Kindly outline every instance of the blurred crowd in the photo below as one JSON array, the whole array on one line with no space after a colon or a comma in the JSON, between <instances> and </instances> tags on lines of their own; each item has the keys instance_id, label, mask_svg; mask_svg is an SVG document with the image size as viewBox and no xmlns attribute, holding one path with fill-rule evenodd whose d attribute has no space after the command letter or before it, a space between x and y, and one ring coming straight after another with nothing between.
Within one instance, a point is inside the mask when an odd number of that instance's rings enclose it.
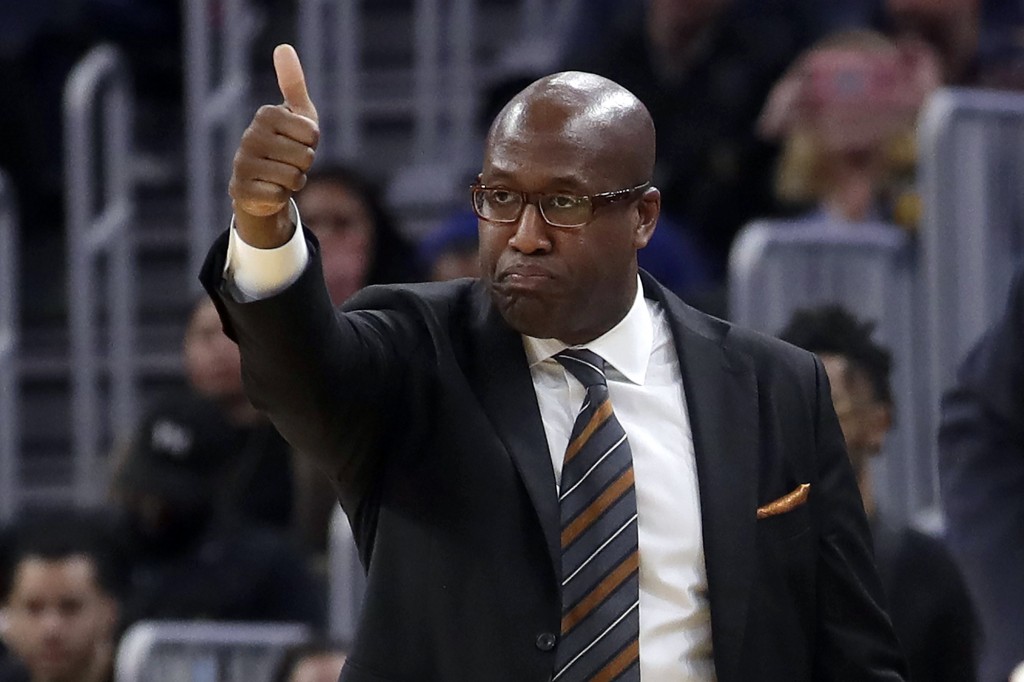
<instances>
[{"instance_id":1,"label":"blurred crowd","mask_svg":"<svg viewBox=\"0 0 1024 682\"><path fill-rule=\"evenodd\" d=\"M573 68L605 75L631 90L649 107L657 127L658 163L653 183L663 191L663 215L650 247L640 254L641 265L692 305L727 318L724 291L729 249L739 229L756 218L781 217L846 225L875 222L914 232L922 214L915 188L917 120L928 95L944 85L1024 90L1024 5L1008 0L590 0L581 3L549 60L509 53L481 95L488 119L520 87L547 72ZM110 680L117 638L134 622L159 618L304 622L321 633L327 625L327 538L336 499L329 479L295 452L245 396L238 351L223 333L212 302L196 300L182 338L183 388L149 405L135 431L119 442L108 503L102 510L56 510L18 520L3 535L1 632L8 652L0 668L0 680ZM912 529L890 526L873 504L866 460L878 453L893 416L889 353L871 340L871 325L838 308L800 313L780 335L825 357L836 405L875 533L879 566L915 680L972 681L983 658L981 680L1006 680L1012 665L1024 659L1024 603L1014 615L991 616L999 597L970 601L987 578L973 575L942 542ZM17 190L30 258L41 258L31 235L61 233L60 92L69 68L88 46L102 40L119 43L140 68L141 95L181 109L181 3L176 0L39 0L7 4L0 27L0 90L11 94L0 112L0 167L10 172ZM328 289L336 304L366 285L476 276L476 219L468 208L452 213L426 235L410 235L385 203L378 178L364 177L358 159L317 166L296 201L303 221L319 239ZM1024 385L1008 354L975 371L957 395L960 416L943 432L947 443L963 443L968 398L980 372L1009 382L1006 442L1021 445ZM292 653L276 680L336 680L342 650L327 642ZM266 16L289 17L292 3L264 0ZM1001 539L1020 554L1024 537ZM1024 598L1024 573L1016 579L1015 598ZM1024 499L1024 476L1016 474L1016 494Z\"/></svg>"}]
</instances>

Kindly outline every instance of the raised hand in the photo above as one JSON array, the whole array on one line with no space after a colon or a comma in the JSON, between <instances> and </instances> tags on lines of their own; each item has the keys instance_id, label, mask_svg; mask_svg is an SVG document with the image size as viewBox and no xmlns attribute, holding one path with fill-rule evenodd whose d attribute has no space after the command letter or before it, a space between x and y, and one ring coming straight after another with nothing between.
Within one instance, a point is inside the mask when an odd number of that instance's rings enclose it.
<instances>
[{"instance_id":1,"label":"raised hand","mask_svg":"<svg viewBox=\"0 0 1024 682\"><path fill-rule=\"evenodd\" d=\"M317 111L308 94L300 61L293 47L289 45L278 45L273 55L278 84L284 100L283 104L261 106L243 135L234 159L232 175L229 186L239 234L246 243L259 248L274 248L287 242L295 229L289 218L287 208L290 197L305 185L307 172L312 165L319 136Z\"/></svg>"}]
</instances>

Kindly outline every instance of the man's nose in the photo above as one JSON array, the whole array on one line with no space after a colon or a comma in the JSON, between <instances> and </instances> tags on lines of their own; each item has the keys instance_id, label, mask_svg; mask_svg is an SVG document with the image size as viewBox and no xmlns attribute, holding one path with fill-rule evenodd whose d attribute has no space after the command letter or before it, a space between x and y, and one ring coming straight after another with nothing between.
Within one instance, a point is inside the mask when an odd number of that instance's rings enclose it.
<instances>
[{"instance_id":1,"label":"man's nose","mask_svg":"<svg viewBox=\"0 0 1024 682\"><path fill-rule=\"evenodd\" d=\"M50 637L54 637L60 634L63 624L63 619L59 612L55 610L49 610L42 616L41 621L42 629L45 636Z\"/></svg>"},{"instance_id":2,"label":"man's nose","mask_svg":"<svg viewBox=\"0 0 1024 682\"><path fill-rule=\"evenodd\" d=\"M550 227L543 217L535 204L530 203L525 206L522 214L515 225L516 229L509 242L512 248L526 254L543 253L551 250L551 241L549 237L549 232Z\"/></svg>"}]
</instances>

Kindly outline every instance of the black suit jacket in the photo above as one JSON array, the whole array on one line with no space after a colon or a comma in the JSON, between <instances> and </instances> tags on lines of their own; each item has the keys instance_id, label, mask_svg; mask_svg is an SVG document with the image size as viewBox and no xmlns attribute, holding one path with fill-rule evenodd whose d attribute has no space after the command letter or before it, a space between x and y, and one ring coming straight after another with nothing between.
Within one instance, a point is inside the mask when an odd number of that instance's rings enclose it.
<instances>
[{"instance_id":1,"label":"black suit jacket","mask_svg":"<svg viewBox=\"0 0 1024 682\"><path fill-rule=\"evenodd\" d=\"M365 289L334 314L323 283L315 240L308 238L312 260L301 278L279 296L240 305L222 291L225 236L209 256L202 278L221 310L226 331L239 342L248 394L297 449L317 459L332 477L369 574L359 634L341 679L345 682L397 681L546 682L554 672L554 634L559 632L559 512L551 463L521 337L502 320L481 284L473 280ZM665 306L678 350L695 445L716 667L719 681L904 680L903 663L881 601L866 520L833 409L824 372L813 355L706 316L688 307L644 274L644 290ZM789 512L757 521L756 508L789 492L802 483L811 483L809 501Z\"/></svg>"}]
</instances>

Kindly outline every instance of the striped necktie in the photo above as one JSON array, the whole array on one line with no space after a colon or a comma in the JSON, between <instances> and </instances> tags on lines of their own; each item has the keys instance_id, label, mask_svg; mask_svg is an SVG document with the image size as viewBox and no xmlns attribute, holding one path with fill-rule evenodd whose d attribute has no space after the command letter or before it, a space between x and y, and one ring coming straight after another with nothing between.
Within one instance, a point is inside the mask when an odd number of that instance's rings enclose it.
<instances>
[{"instance_id":1,"label":"striped necktie","mask_svg":"<svg viewBox=\"0 0 1024 682\"><path fill-rule=\"evenodd\" d=\"M555 682L601 682L613 680L639 680L639 569L636 501L631 453L626 434L613 413L604 372L605 362L599 355L584 349L565 349L554 358L586 388L586 397L577 417L564 458L559 494L561 523L562 605L561 637L557 649Z\"/></svg>"}]
</instances>

